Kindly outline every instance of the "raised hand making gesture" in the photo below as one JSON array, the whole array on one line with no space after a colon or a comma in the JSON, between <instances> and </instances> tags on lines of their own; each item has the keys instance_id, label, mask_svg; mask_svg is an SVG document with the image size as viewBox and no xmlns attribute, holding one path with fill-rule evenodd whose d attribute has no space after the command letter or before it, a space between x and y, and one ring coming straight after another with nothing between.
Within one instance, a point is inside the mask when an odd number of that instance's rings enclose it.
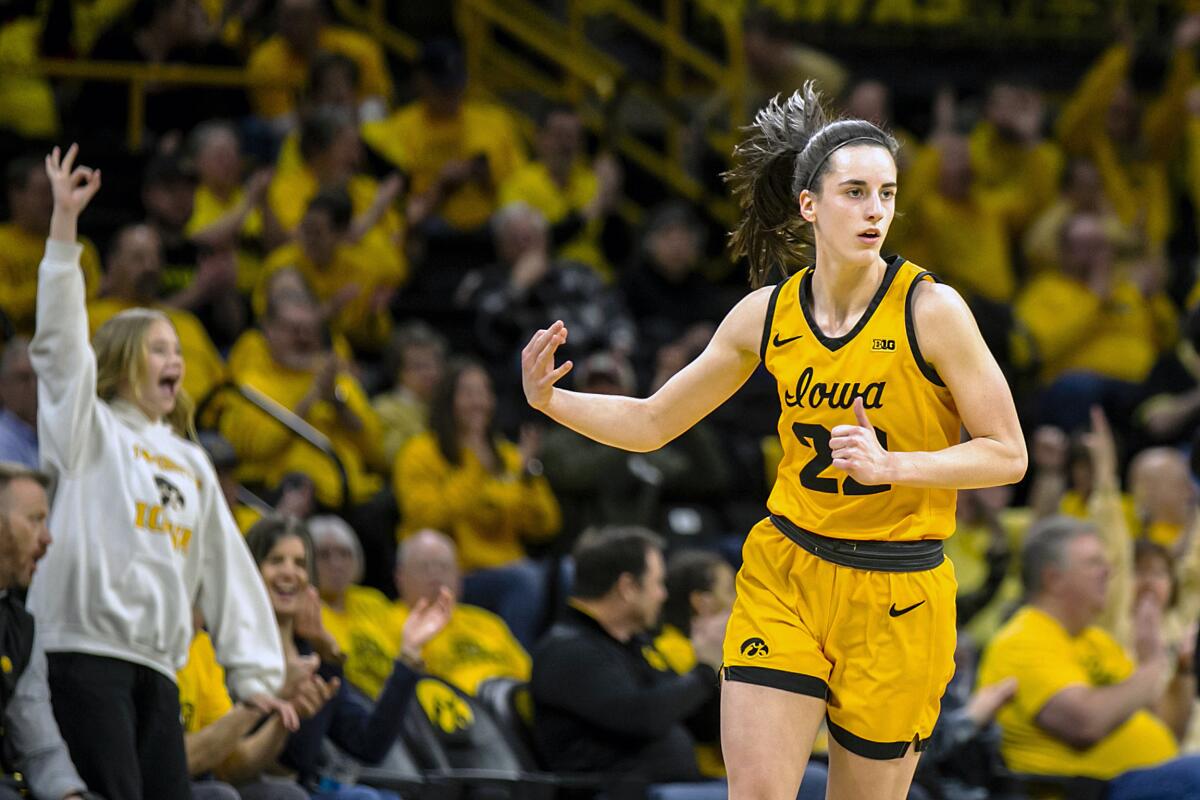
<instances>
[{"instance_id":1,"label":"raised hand making gesture","mask_svg":"<svg viewBox=\"0 0 1200 800\"><path fill-rule=\"evenodd\" d=\"M55 147L45 160L46 170L51 186L54 202L49 238L60 241L74 243L77 237L76 225L79 216L100 188L101 182L101 172L86 166L75 166L75 160L78 154L78 145L72 144L64 156L59 147Z\"/></svg>"}]
</instances>

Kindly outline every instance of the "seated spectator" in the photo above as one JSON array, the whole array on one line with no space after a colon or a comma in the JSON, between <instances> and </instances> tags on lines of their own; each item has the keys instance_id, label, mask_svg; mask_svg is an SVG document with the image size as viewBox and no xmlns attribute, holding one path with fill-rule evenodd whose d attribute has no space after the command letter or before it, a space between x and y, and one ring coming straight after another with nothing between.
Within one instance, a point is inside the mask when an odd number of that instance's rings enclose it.
<instances>
[{"instance_id":1,"label":"seated spectator","mask_svg":"<svg viewBox=\"0 0 1200 800\"><path fill-rule=\"evenodd\" d=\"M18 157L9 162L5 170L7 198L10 220L0 225L0 307L17 333L28 336L33 334L38 268L48 235L53 201L42 160L28 157ZM100 260L96 247L84 236L79 239L83 247L81 261L88 299L92 299L99 293L101 285Z\"/></svg>"},{"instance_id":2,"label":"seated spectator","mask_svg":"<svg viewBox=\"0 0 1200 800\"><path fill-rule=\"evenodd\" d=\"M300 113L302 118L321 109L336 110L358 123L360 119L358 100L361 84L361 75L358 65L353 59L336 52L325 52L317 55L310 67ZM300 151L300 132L298 124L284 139L279 148L275 168L282 173L302 168L305 163Z\"/></svg>"},{"instance_id":3,"label":"seated spectator","mask_svg":"<svg viewBox=\"0 0 1200 800\"><path fill-rule=\"evenodd\" d=\"M322 314L336 332L344 335L360 347L378 350L387 339L392 323L388 303L399 282L398 275L383 262L374 259L358 245L351 244L353 205L345 192L334 190L318 194L309 201L300 224L296 240L274 251L267 257L254 294L254 307L260 317L266 306L266 283L276 271L287 267L298 271L322 305Z\"/></svg>"},{"instance_id":4,"label":"seated spectator","mask_svg":"<svg viewBox=\"0 0 1200 800\"><path fill-rule=\"evenodd\" d=\"M295 663L289 670L289 682L280 693L296 699L295 708L287 704L264 708L251 703L233 703L225 684L224 671L217 659L211 640L197 619L196 630L189 651L187 664L176 674L188 769L193 778L192 791L194 800L230 800L240 797L244 800L308 800L308 793L293 781L275 778L264 780L261 774L274 765L300 719L310 717L323 688L312 676L316 665ZM218 780L205 779L209 774Z\"/></svg>"},{"instance_id":5,"label":"seated spectator","mask_svg":"<svg viewBox=\"0 0 1200 800\"><path fill-rule=\"evenodd\" d=\"M4 715L0 739L4 754L0 762L6 775L21 774L36 798L82 800L86 794L86 786L76 771L53 714L47 682L46 658L33 616L25 608L22 598L39 561L53 541L46 525L50 513L46 491L50 481L49 476L17 464L0 461L0 609L5 635L0 651L3 655L5 690L0 697L0 714ZM0 788L0 800L15 800L26 795L6 786Z\"/></svg>"},{"instance_id":6,"label":"seated spectator","mask_svg":"<svg viewBox=\"0 0 1200 800\"><path fill-rule=\"evenodd\" d=\"M156 155L146 168L142 185L142 202L146 213L145 224L156 232L161 242L162 272L160 291L166 305L196 314L222 347L227 346L246 325L245 308L236 292L238 283L237 261L223 256L234 254L234 242L227 240L222 242L191 237L187 226L193 215L196 186L196 177L191 164L176 154ZM208 257L220 253L220 258Z\"/></svg>"},{"instance_id":7,"label":"seated spectator","mask_svg":"<svg viewBox=\"0 0 1200 800\"><path fill-rule=\"evenodd\" d=\"M1159 354L1172 343L1176 335L1176 313L1162 289L1137 283L1114 264L1114 248L1106 233L1102 219L1093 214L1076 214L1062 227L1061 270L1038 274L1015 301L1016 316L1032 336L1046 389L1042 397L1042 419L1071 433L1087 424L1087 408L1100 403L1112 417L1125 417L1136 396L1136 384L1146 377Z\"/></svg>"},{"instance_id":8,"label":"seated spectator","mask_svg":"<svg viewBox=\"0 0 1200 800\"><path fill-rule=\"evenodd\" d=\"M1191 476L1187 457L1180 451L1173 448L1157 447L1141 451L1131 462L1128 471L1128 484L1141 526L1130 532L1139 537L1147 539L1175 553L1185 532L1195 519L1197 507L1197 492Z\"/></svg>"},{"instance_id":9,"label":"seated spectator","mask_svg":"<svg viewBox=\"0 0 1200 800\"><path fill-rule=\"evenodd\" d=\"M361 504L372 498L382 486L379 475L383 466L378 422L363 391L342 357L324 344L320 312L308 297L291 293L267 308L261 324L269 359L261 362L257 359L237 375L238 382L267 396L328 436L346 470L351 504ZM234 402L222 417L221 432L233 445L240 460L239 477L246 482L278 487L286 474L297 471L313 479L317 501L325 508L339 508L343 503L341 477L331 461L256 408L244 402Z\"/></svg>"},{"instance_id":10,"label":"seated spectator","mask_svg":"<svg viewBox=\"0 0 1200 800\"><path fill-rule=\"evenodd\" d=\"M550 484L564 506L565 550L579 533L594 525L629 524L670 527L670 512L673 506L685 506L698 513L685 515L691 525L684 534L712 533L703 529L705 519L714 517L729 488L730 472L718 435L710 422L702 421L663 447L647 453L631 453L593 441L557 424L546 432L543 459ZM635 395L634 376L627 359L602 351L588 358L579 368L576 384L581 391L630 396ZM664 355L653 385L661 385L704 346L702 342L698 349Z\"/></svg>"},{"instance_id":11,"label":"seated spectator","mask_svg":"<svg viewBox=\"0 0 1200 800\"><path fill-rule=\"evenodd\" d=\"M1138 441L1150 444L1184 445L1200 421L1200 326L1200 305L1192 305L1183 321L1180 340L1174 349L1163 352L1147 377L1141 384L1134 417Z\"/></svg>"},{"instance_id":12,"label":"seated spectator","mask_svg":"<svg viewBox=\"0 0 1200 800\"><path fill-rule=\"evenodd\" d=\"M697 664L696 653L691 641L692 622L730 613L735 597L735 572L718 553L700 550L682 550L676 552L667 562L665 579L667 598L662 607L660 629L654 640L654 650L661 654L672 671L680 675L689 673ZM695 749L698 767L703 776L713 778L725 777L726 773L720 746L719 694L705 704L687 723L690 731L697 742Z\"/></svg>"},{"instance_id":13,"label":"seated spectator","mask_svg":"<svg viewBox=\"0 0 1200 800\"><path fill-rule=\"evenodd\" d=\"M394 625L395 615L389 598L377 589L360 585L365 570L362 547L353 529L341 518L329 514L308 519L307 525L313 540L318 591L321 599L321 622L345 655L344 674L351 684L373 699L378 697L392 671L392 664L399 652L399 626Z\"/></svg>"},{"instance_id":14,"label":"seated spectator","mask_svg":"<svg viewBox=\"0 0 1200 800\"><path fill-rule=\"evenodd\" d=\"M390 391L378 394L371 400L383 428L383 446L385 459L393 464L399 451L410 438L429 429L429 406L438 384L443 377L448 346L444 338L429 326L419 321L413 321L394 333L385 354L388 377L394 377L395 385Z\"/></svg>"},{"instance_id":15,"label":"seated spectator","mask_svg":"<svg viewBox=\"0 0 1200 800\"><path fill-rule=\"evenodd\" d=\"M543 543L558 534L562 515L538 459L540 440L534 429L524 429L519 445L503 439L494 428L495 398L487 372L476 362L460 361L450 365L431 403L430 431L413 437L400 452L393 469L393 485L401 513L400 539L425 527L445 531L455 540L464 580L464 600L500 614L523 644L531 642L537 634L544 610L544 570L526 556L526 543Z\"/></svg>"},{"instance_id":16,"label":"seated spectator","mask_svg":"<svg viewBox=\"0 0 1200 800\"><path fill-rule=\"evenodd\" d=\"M417 100L393 112L387 119L365 123L362 132L365 142L381 157L409 176L411 181L408 220L410 225L447 233L461 233L482 230L497 207L497 189L526 159L513 119L503 108L465 99L466 71L462 53L456 45L443 40L426 44L416 65Z\"/></svg>"},{"instance_id":17,"label":"seated spectator","mask_svg":"<svg viewBox=\"0 0 1200 800\"><path fill-rule=\"evenodd\" d=\"M258 170L243 181L243 156L237 132L232 123L217 120L201 124L191 134L189 147L195 166L198 180L194 192L192 213L184 232L192 241L214 247L235 246L237 254L237 289L244 294L249 294L256 282L268 241L279 238L278 223L273 220L264 201L271 176L270 171Z\"/></svg>"},{"instance_id":18,"label":"seated spectator","mask_svg":"<svg viewBox=\"0 0 1200 800\"><path fill-rule=\"evenodd\" d=\"M183 388L195 402L200 402L214 386L224 378L225 368L221 358L201 321L188 311L167 306L158 299L158 289L162 272L162 241L153 228L145 225L131 225L118 230L108 255L104 295L88 304L88 321L91 336L106 322L121 312L136 307L152 308L165 313L176 329L187 365L183 378ZM201 270L208 268L209 262L232 261L232 253L228 251L205 256ZM215 268L222 269L231 266L227 263Z\"/></svg>"},{"instance_id":19,"label":"seated spectator","mask_svg":"<svg viewBox=\"0 0 1200 800\"><path fill-rule=\"evenodd\" d=\"M0 461L20 463L30 469L38 469L37 398L37 378L29 358L29 341L22 337L15 337L6 343L0 356Z\"/></svg>"},{"instance_id":20,"label":"seated spectator","mask_svg":"<svg viewBox=\"0 0 1200 800\"><path fill-rule=\"evenodd\" d=\"M332 800L397 800L393 793L361 787L327 788L321 755L325 737L353 757L367 763L379 762L389 751L403 727L404 713L422 668L420 653L427 642L445 627L453 611L453 598L445 591L433 602L423 601L414 607L401 632L399 654L385 685L374 705L341 679L340 655L330 634L324 630L309 577L315 573L313 546L303 523L280 517L268 517L256 524L246 539L267 588L289 661L316 653L322 658L318 673L322 679L321 708L291 736L279 761L282 766L296 772L298 781L317 798Z\"/></svg>"},{"instance_id":21,"label":"seated spectator","mask_svg":"<svg viewBox=\"0 0 1200 800\"><path fill-rule=\"evenodd\" d=\"M529 656L503 619L480 607L458 602L445 629L426 644L421 653L428 673L448 681L467 693L474 694L483 682L492 678L511 678L524 681L530 679L531 665ZM395 574L396 588L400 599L393 605L397 632L413 609L447 591L456 598L460 595L462 582L453 541L446 534L426 529L413 534L404 540L398 551Z\"/></svg>"},{"instance_id":22,"label":"seated spectator","mask_svg":"<svg viewBox=\"0 0 1200 800\"><path fill-rule=\"evenodd\" d=\"M1087 524L1068 517L1051 517L1036 524L1025 542L1022 571L1028 601L990 642L980 666L979 681L984 688L1016 676L1019 685L1013 701L1000 710L1001 749L1008 766L1017 773L1086 777L1109 782L1106 797L1116 800L1137 797L1184 798L1200 793L1200 761L1195 756L1179 758L1177 739L1185 728L1196 686L1190 670L1180 671L1177 657L1163 644L1160 615L1153 603L1139 602L1135 663L1109 634L1093 624L1106 605L1110 572L1102 541Z\"/></svg>"},{"instance_id":23,"label":"seated spectator","mask_svg":"<svg viewBox=\"0 0 1200 800\"><path fill-rule=\"evenodd\" d=\"M615 213L621 194L622 173L619 162L609 154L601 155L590 164L585 160L583 125L578 112L571 107L562 106L551 109L542 116L536 140L536 160L521 166L500 186L499 201L501 207L516 202L523 202L538 210L549 223L555 257L584 264L591 267L609 282L614 278L613 264L616 260L605 252L605 239L621 235L623 223Z\"/></svg>"},{"instance_id":24,"label":"seated spectator","mask_svg":"<svg viewBox=\"0 0 1200 800\"><path fill-rule=\"evenodd\" d=\"M725 800L728 791L724 781L703 781L697 762L693 742L684 722L717 694L722 640L727 614L716 614L693 620L690 639L697 664L683 675L675 674L654 648L649 633L657 623L666 594L661 539L641 528L606 528L585 533L574 549L575 575L569 607L533 651L532 695L534 706L534 739L548 766L554 771L607 773L641 778L653 784L649 797ZM824 797L824 768L812 762L807 769L800 798Z\"/></svg>"},{"instance_id":25,"label":"seated spectator","mask_svg":"<svg viewBox=\"0 0 1200 800\"><path fill-rule=\"evenodd\" d=\"M914 261L929 269L960 291L970 302L979 298L997 303L1010 302L1016 291L1016 277L1011 242L1014 234L1035 209L1030 204L1032 197L1020 189L988 189L975 176L970 141L960 133L948 132L935 136L914 165L911 188L918 192L908 205L911 230L906 252Z\"/></svg>"},{"instance_id":26,"label":"seated spectator","mask_svg":"<svg viewBox=\"0 0 1200 800\"><path fill-rule=\"evenodd\" d=\"M676 343L699 330L711 331L723 317L729 306L721 295L700 270L703 253L703 227L693 211L683 203L673 202L658 207L652 212L642 239L641 259L623 278L621 288L638 329L639 351L651 355L666 345ZM638 372L643 382L649 379L654 365L638 363Z\"/></svg>"},{"instance_id":27,"label":"seated spectator","mask_svg":"<svg viewBox=\"0 0 1200 800\"><path fill-rule=\"evenodd\" d=\"M1178 153L1187 121L1186 95L1196 78L1195 46L1200 39L1200 27L1196 13L1180 15L1172 38L1170 66L1160 95L1144 105L1140 101L1132 80L1137 38L1123 35L1096 59L1058 115L1054 132L1067 155L1089 157L1099 168L1106 197L1125 225L1135 229L1151 254L1160 254L1174 225L1168 166Z\"/></svg>"},{"instance_id":28,"label":"seated spectator","mask_svg":"<svg viewBox=\"0 0 1200 800\"><path fill-rule=\"evenodd\" d=\"M498 211L492 223L499 264L468 274L457 291L456 302L474 311L477 343L499 365L504 365L497 376L502 388L516 388L517 374L514 369L525 341L549 319L562 319L572 333L563 351L565 357L579 359L596 350L612 348L625 352L632 351L635 329L618 292L605 286L595 271L576 263L556 260L551 253L548 224L540 212L525 203L513 203Z\"/></svg>"},{"instance_id":29,"label":"seated spectator","mask_svg":"<svg viewBox=\"0 0 1200 800\"><path fill-rule=\"evenodd\" d=\"M1058 197L1032 220L1022 236L1022 248L1029 272L1035 274L1058 268L1062 228L1068 220L1077 213L1090 213L1098 215L1102 219L1107 235L1120 252L1132 252L1137 246L1134 230L1125 224L1114 210L1105 193L1100 172L1095 163L1084 157L1074 157L1066 166L1063 176L1063 185Z\"/></svg>"},{"instance_id":30,"label":"seated spectator","mask_svg":"<svg viewBox=\"0 0 1200 800\"><path fill-rule=\"evenodd\" d=\"M261 322L267 309L284 302L295 300L318 307L320 306L311 288L301 273L293 267L286 267L273 271L262 280L262 291L263 307L257 314ZM230 351L227 364L229 373L234 379L240 381L243 376L258 370L271 367L272 359L267 339L260 328L252 328L242 333ZM343 335L328 331L332 351L348 363L353 362L354 354L349 343Z\"/></svg>"},{"instance_id":31,"label":"seated spectator","mask_svg":"<svg viewBox=\"0 0 1200 800\"><path fill-rule=\"evenodd\" d=\"M135 0L124 17L100 37L89 56L96 60L158 65L176 63L232 67L241 67L241 60L236 53L216 40L215 33L206 23L198 0ZM152 148L170 136L187 135L193 127L210 117L217 107L230 117L245 116L247 108L241 88L149 82L143 88L145 99L142 136ZM88 86L69 107L73 110L71 128L86 140L101 143L109 148L124 147L127 141L130 95L128 85L120 82L98 82Z\"/></svg>"},{"instance_id":32,"label":"seated spectator","mask_svg":"<svg viewBox=\"0 0 1200 800\"><path fill-rule=\"evenodd\" d=\"M393 90L385 58L377 41L363 33L328 23L325 0L280 0L277 4L277 33L262 42L251 54L246 67L251 80L263 86L250 91L251 104L255 114L270 123L276 133L283 134L296 124L297 99L309 74L309 66L322 52L342 54L355 62L363 79L358 99L362 120L380 119L386 112Z\"/></svg>"}]
</instances>

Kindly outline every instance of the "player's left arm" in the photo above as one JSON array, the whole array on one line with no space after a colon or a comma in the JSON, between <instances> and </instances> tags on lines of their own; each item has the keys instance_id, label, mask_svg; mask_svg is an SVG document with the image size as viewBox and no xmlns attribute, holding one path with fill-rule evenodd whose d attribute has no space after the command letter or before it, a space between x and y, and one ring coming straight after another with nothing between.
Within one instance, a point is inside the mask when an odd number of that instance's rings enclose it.
<instances>
[{"instance_id":1,"label":"player's left arm","mask_svg":"<svg viewBox=\"0 0 1200 800\"><path fill-rule=\"evenodd\" d=\"M854 402L859 425L836 426L832 432L833 466L843 470L863 484L896 484L920 487L965 489L1010 484L1022 479L1027 465L1027 450L1012 396L1002 371L987 347L967 305L956 291L946 285L924 282L918 286L913 301L913 314L919 347L926 361L937 371L951 393L970 440L941 450L928 452L888 452L880 446L859 399Z\"/></svg>"}]
</instances>

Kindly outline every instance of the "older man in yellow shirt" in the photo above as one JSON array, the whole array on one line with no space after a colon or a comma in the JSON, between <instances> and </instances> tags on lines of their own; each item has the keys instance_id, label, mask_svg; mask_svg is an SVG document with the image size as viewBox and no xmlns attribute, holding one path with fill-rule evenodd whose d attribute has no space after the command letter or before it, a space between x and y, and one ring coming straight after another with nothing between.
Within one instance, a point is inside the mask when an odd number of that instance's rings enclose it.
<instances>
[{"instance_id":1,"label":"older man in yellow shirt","mask_svg":"<svg viewBox=\"0 0 1200 800\"><path fill-rule=\"evenodd\" d=\"M1037 524L1027 538L1023 552L1023 577L1028 601L997 634L985 652L979 671L980 686L988 686L1015 676L1019 686L1012 702L1000 709L997 719L1002 731L1001 752L1010 769L1022 774L1083 777L1107 782L1109 800L1146 797L1169 798L1195 797L1200 790L1200 756L1178 757L1178 741L1186 729L1196 684L1189 665L1182 665L1163 643L1160 620L1148 604L1139 604L1136 663L1107 632L1093 624L1106 605L1110 569L1100 537L1087 524L1073 518L1052 517Z\"/></svg>"}]
</instances>

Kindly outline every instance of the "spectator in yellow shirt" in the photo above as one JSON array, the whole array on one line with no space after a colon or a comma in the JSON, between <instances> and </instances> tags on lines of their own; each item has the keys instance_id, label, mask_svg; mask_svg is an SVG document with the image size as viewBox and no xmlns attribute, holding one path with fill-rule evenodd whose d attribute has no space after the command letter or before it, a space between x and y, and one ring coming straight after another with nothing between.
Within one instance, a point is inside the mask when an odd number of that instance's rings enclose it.
<instances>
[{"instance_id":1,"label":"spectator in yellow shirt","mask_svg":"<svg viewBox=\"0 0 1200 800\"><path fill-rule=\"evenodd\" d=\"M243 182L243 156L237 132L231 123L219 120L204 123L191 134L189 148L193 156L198 179L194 194L192 214L185 227L185 233L192 241L213 246L234 246L237 253L237 289L244 294L249 294L255 284L268 243L280 239L279 223L272 219L265 200L271 174L265 170L257 170Z\"/></svg>"},{"instance_id":2,"label":"spectator in yellow shirt","mask_svg":"<svg viewBox=\"0 0 1200 800\"><path fill-rule=\"evenodd\" d=\"M363 124L363 139L378 155L408 175L411 185L407 219L414 228L424 226L425 234L480 232L498 206L497 190L525 161L524 150L512 119L503 108L465 99L466 75L462 52L447 40L427 43L416 66L418 100L397 110L385 120Z\"/></svg>"},{"instance_id":3,"label":"spectator in yellow shirt","mask_svg":"<svg viewBox=\"0 0 1200 800\"><path fill-rule=\"evenodd\" d=\"M266 513L270 513L272 509L245 490L236 477L238 462L237 456L231 444L215 430L199 431L198 440L214 466L223 496L233 515L238 528L243 535Z\"/></svg>"},{"instance_id":4,"label":"spectator in yellow shirt","mask_svg":"<svg viewBox=\"0 0 1200 800\"><path fill-rule=\"evenodd\" d=\"M536 140L537 159L517 169L500 187L499 206L521 201L540 211L549 224L555 257L589 265L609 281L614 277L612 264L605 254L603 243L606 230L619 232L621 220L613 214L621 193L622 175L619 163L609 154L602 154L590 165L585 159L583 125L578 112L571 107L554 107L542 116Z\"/></svg>"},{"instance_id":5,"label":"spectator in yellow shirt","mask_svg":"<svg viewBox=\"0 0 1200 800\"><path fill-rule=\"evenodd\" d=\"M1140 538L1145 538L1173 552L1181 542L1183 534L1196 517L1197 493L1186 456L1179 450L1167 447L1156 447L1141 451L1131 462L1128 469L1128 484L1141 526L1135 531Z\"/></svg>"},{"instance_id":6,"label":"spectator in yellow shirt","mask_svg":"<svg viewBox=\"0 0 1200 800\"><path fill-rule=\"evenodd\" d=\"M460 603L455 606L449 622L444 630L425 645L421 654L429 674L442 678L473 695L484 681L494 678L511 678L524 681L531 677L531 659L502 618L478 606ZM400 597L393 605L393 626L397 637L412 608L424 598L436 598L444 588L458 598L462 591L457 555L452 540L444 534L429 529L418 532L405 539L398 552L395 571L395 585Z\"/></svg>"},{"instance_id":7,"label":"spectator in yellow shirt","mask_svg":"<svg viewBox=\"0 0 1200 800\"><path fill-rule=\"evenodd\" d=\"M393 334L385 355L388 374L395 376L395 386L391 391L376 395L371 402L384 430L383 450L388 463L393 463L405 443L414 436L428 429L430 404L434 393L443 376L448 346L445 338L423 322L418 320L407 324Z\"/></svg>"},{"instance_id":8,"label":"spectator in yellow shirt","mask_svg":"<svg viewBox=\"0 0 1200 800\"><path fill-rule=\"evenodd\" d=\"M209 635L198 628L191 643L187 664L176 674L189 773L193 776L193 797L215 800L241 796L261 800L308 800L308 794L296 782L277 779L263 781L262 773L272 768L288 741L289 733L284 716L297 713L290 708L283 714L277 712L286 706L274 698L258 697L234 704L226 687L224 671L218 661ZM237 786L237 793L224 785L194 779L207 774ZM293 694L299 682L293 679L284 693Z\"/></svg>"},{"instance_id":9,"label":"spectator in yellow shirt","mask_svg":"<svg viewBox=\"0 0 1200 800\"><path fill-rule=\"evenodd\" d=\"M303 295L286 295L267 308L262 327L270 360L245 367L238 382L267 396L314 427L329 438L346 471L350 502L357 505L368 502L382 487L378 471L383 466L378 423L363 390L342 359L324 345L319 309ZM234 402L221 418L221 433L232 443L240 459L239 478L249 483L259 482L274 489L290 471L305 474L313 480L318 503L327 508L338 508L344 502L341 479L332 461L262 412L244 402Z\"/></svg>"},{"instance_id":10,"label":"spectator in yellow shirt","mask_svg":"<svg viewBox=\"0 0 1200 800\"><path fill-rule=\"evenodd\" d=\"M183 378L183 388L197 404L225 377L224 363L202 323L188 311L167 306L157 298L162 268L161 241L153 228L145 225L131 225L118 231L108 257L108 268L104 295L88 304L88 324L93 335L107 320L128 309L138 307L153 308L166 314L178 333L187 365ZM232 263L232 252L207 255L204 260L223 259ZM206 264L202 261L200 270L207 269Z\"/></svg>"},{"instance_id":11,"label":"spectator in yellow shirt","mask_svg":"<svg viewBox=\"0 0 1200 800\"><path fill-rule=\"evenodd\" d=\"M6 189L10 220L0 225L0 308L18 334L32 337L36 304L38 266L44 253L53 202L42 158L18 157L9 162L5 171ZM101 280L99 254L94 244L81 236L80 241L83 246L81 261L88 300L92 299L99 293Z\"/></svg>"},{"instance_id":12,"label":"spectator in yellow shirt","mask_svg":"<svg viewBox=\"0 0 1200 800\"><path fill-rule=\"evenodd\" d=\"M346 658L343 665L345 678L373 699L377 699L393 668L393 663L399 654L401 627L393 625L395 616L390 599L377 589L361 585L364 573L363 549L355 531L340 517L324 515L310 518L307 523L314 545L317 585L321 600L321 621Z\"/></svg>"},{"instance_id":13,"label":"spectator in yellow shirt","mask_svg":"<svg viewBox=\"0 0 1200 800\"><path fill-rule=\"evenodd\" d=\"M542 568L526 556L526 543L542 543L556 535L561 525L561 512L537 459L541 437L531 429L524 430L519 446L496 433L494 418L496 400L488 374L477 362L461 361L450 365L431 403L430 431L412 438L400 452L393 470L393 484L401 513L401 538L426 527L447 532L456 541L460 565L465 575L463 600L488 608L503 617L523 644L532 642L542 621L545 577Z\"/></svg>"},{"instance_id":14,"label":"spectator in yellow shirt","mask_svg":"<svg viewBox=\"0 0 1200 800\"><path fill-rule=\"evenodd\" d=\"M1135 663L1109 634L1093 625L1107 600L1109 567L1100 538L1086 524L1068 517L1052 517L1035 525L1024 545L1022 574L1028 601L998 633L984 653L979 675L980 686L991 686L1013 675L1019 681L1015 699L1000 710L997 719L1002 731L1001 751L1009 767L1019 773L1087 777L1108 782L1108 799L1143 797L1184 798L1200 793L1200 758L1178 756L1177 737L1183 733L1195 688L1190 668L1180 672L1176 658L1163 643L1160 612L1156 616L1154 603L1140 603Z\"/></svg>"},{"instance_id":15,"label":"spectator in yellow shirt","mask_svg":"<svg viewBox=\"0 0 1200 800\"><path fill-rule=\"evenodd\" d=\"M309 202L295 241L276 250L267 257L253 297L254 310L260 315L265 312L267 283L277 271L288 268L296 270L308 285L321 305L321 312L334 332L346 336L359 348L378 350L391 331L392 320L388 306L396 285L357 249L347 243L351 223L352 203L343 191L321 192Z\"/></svg>"},{"instance_id":16,"label":"spectator in yellow shirt","mask_svg":"<svg viewBox=\"0 0 1200 800\"><path fill-rule=\"evenodd\" d=\"M322 51L340 53L355 61L363 78L358 100L362 119L378 119L385 113L393 91L391 79L382 50L377 42L365 34L329 24L325 13L323 0L278 0L277 33L258 46L251 54L247 66L251 79L265 85L251 90L251 104L255 113L267 121L280 133L287 132L296 122L297 97L307 79L310 64Z\"/></svg>"},{"instance_id":17,"label":"spectator in yellow shirt","mask_svg":"<svg viewBox=\"0 0 1200 800\"><path fill-rule=\"evenodd\" d=\"M359 67L353 59L339 53L320 53L311 63L300 114L307 114L321 108L338 110L357 122L359 118L358 96L361 83ZM299 145L299 129L292 129L284 139L276 159L276 171L284 172L304 167Z\"/></svg>"},{"instance_id":18,"label":"spectator in yellow shirt","mask_svg":"<svg viewBox=\"0 0 1200 800\"><path fill-rule=\"evenodd\" d=\"M1079 213L1066 222L1061 233L1061 270L1039 274L1022 292L1015 303L1016 318L1030 334L1041 369L1042 380L1048 387L1042 399L1044 421L1071 432L1087 425L1087 410L1096 403L1104 406L1111 416L1123 416L1136 398L1137 384L1147 376L1159 353L1172 344L1176 333L1176 313L1168 297L1144 274L1131 276L1114 264L1115 250L1106 232L1103 219L1092 213Z\"/></svg>"},{"instance_id":19,"label":"spectator in yellow shirt","mask_svg":"<svg viewBox=\"0 0 1200 800\"><path fill-rule=\"evenodd\" d=\"M1080 82L1078 88L1060 113L1056 125L1056 135L1069 155L1086 155L1093 159L1101 170L1106 196L1127 226L1135 227L1152 254L1162 251L1173 225L1168 166L1176 156L1186 128L1186 93L1196 80L1195 46L1200 39L1200 14L1183 15L1174 32L1170 67L1160 96L1144 108L1140 108L1130 76L1135 55L1135 41L1130 34L1104 52Z\"/></svg>"},{"instance_id":20,"label":"spectator in yellow shirt","mask_svg":"<svg viewBox=\"0 0 1200 800\"><path fill-rule=\"evenodd\" d=\"M1045 101L1040 88L1002 79L989 86L984 107L984 117L971 131L969 142L972 169L978 183L985 190L1022 195L1026 209L1031 213L1041 210L1053 200L1063 166L1063 156L1057 144L1045 138Z\"/></svg>"}]
</instances>

